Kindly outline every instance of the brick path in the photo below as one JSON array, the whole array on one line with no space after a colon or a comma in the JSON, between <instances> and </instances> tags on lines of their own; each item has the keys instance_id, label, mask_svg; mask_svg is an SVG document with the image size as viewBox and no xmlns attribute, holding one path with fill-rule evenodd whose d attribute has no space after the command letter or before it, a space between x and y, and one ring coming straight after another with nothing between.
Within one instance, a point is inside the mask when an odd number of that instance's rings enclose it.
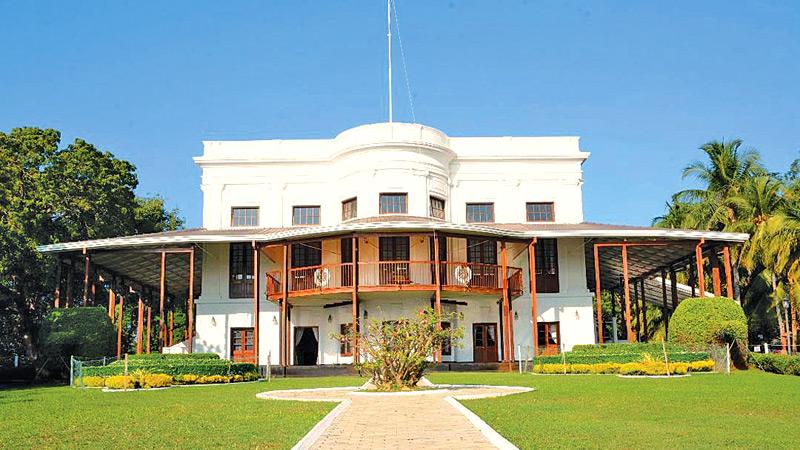
<instances>
[{"instance_id":1,"label":"brick path","mask_svg":"<svg viewBox=\"0 0 800 450\"><path fill-rule=\"evenodd\" d=\"M337 416L331 421L328 416L300 442L296 448L331 449L421 449L490 449L500 447L513 447L474 415L479 427L485 427L483 432L447 398L474 398L498 396L528 391L530 388L512 387L447 387L440 390L421 391L406 393L380 393L359 391L355 388L340 388L313 390L272 391L258 394L258 398L307 401L335 401L344 402L330 414Z\"/></svg>"}]
</instances>

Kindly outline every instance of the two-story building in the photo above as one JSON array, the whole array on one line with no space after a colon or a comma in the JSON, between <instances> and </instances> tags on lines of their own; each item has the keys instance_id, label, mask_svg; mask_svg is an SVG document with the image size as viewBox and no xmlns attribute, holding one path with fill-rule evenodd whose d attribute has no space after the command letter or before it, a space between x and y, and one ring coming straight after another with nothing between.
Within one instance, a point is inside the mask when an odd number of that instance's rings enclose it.
<instances>
[{"instance_id":1,"label":"two-story building","mask_svg":"<svg viewBox=\"0 0 800 450\"><path fill-rule=\"evenodd\" d=\"M332 139L205 141L203 154L193 160L202 169L203 229L42 246L42 251L57 252L61 262L56 304L64 306L64 278L79 279L72 273L83 268L83 298L71 303L105 304L107 291L109 312L125 297L137 314L136 339L148 341L144 317L156 313L159 342L167 351L210 351L235 360L256 360L262 365L319 365L351 363L359 355L355 344L335 337L370 320L390 321L413 315L422 308L462 313L458 323L442 322L442 327L464 327L463 345L442 348L441 362L495 362L529 358L535 353L554 353L581 344L647 335L647 306L668 315L683 295L675 272L686 271L692 284L732 296L729 246L746 240L747 235L584 223L582 199L582 166L590 154L581 150L578 137L451 137L434 128L418 124L380 123L348 129ZM171 341L171 311L188 312L188 339ZM612 314L603 317L601 291L611 292ZM622 317L624 331L617 331L617 316Z\"/></svg>"}]
</instances>

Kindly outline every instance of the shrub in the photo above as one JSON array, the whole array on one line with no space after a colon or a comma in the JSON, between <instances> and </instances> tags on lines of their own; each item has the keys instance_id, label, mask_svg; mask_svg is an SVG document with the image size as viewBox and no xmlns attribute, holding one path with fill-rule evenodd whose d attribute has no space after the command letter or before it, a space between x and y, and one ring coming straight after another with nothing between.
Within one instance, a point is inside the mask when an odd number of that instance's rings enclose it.
<instances>
[{"instance_id":1,"label":"shrub","mask_svg":"<svg viewBox=\"0 0 800 450\"><path fill-rule=\"evenodd\" d=\"M201 376L190 374L183 374L183 375L176 376L175 381L181 384L195 384L200 377Z\"/></svg>"},{"instance_id":2,"label":"shrub","mask_svg":"<svg viewBox=\"0 0 800 450\"><path fill-rule=\"evenodd\" d=\"M100 357L110 355L115 351L116 333L104 307L81 307L79 308L62 308L53 310L45 319L41 331L42 353L48 361L53 361L47 368L54 373L64 376L67 370L60 361L69 361L70 356L91 357Z\"/></svg>"},{"instance_id":3,"label":"shrub","mask_svg":"<svg viewBox=\"0 0 800 450\"><path fill-rule=\"evenodd\" d=\"M545 374L612 374L635 375L666 375L667 371L666 366L662 361L651 361L649 362L631 362L623 364L612 363L590 364L543 364L534 366L534 373ZM669 373L677 375L685 374L689 372L705 372L713 370L714 366L713 360L676 363L669 363Z\"/></svg>"},{"instance_id":4,"label":"shrub","mask_svg":"<svg viewBox=\"0 0 800 450\"><path fill-rule=\"evenodd\" d=\"M105 387L105 378L97 376L85 376L81 378L81 383L86 387Z\"/></svg>"},{"instance_id":5,"label":"shrub","mask_svg":"<svg viewBox=\"0 0 800 450\"><path fill-rule=\"evenodd\" d=\"M131 389L135 388L133 377L120 375L121 376L112 376L105 378L105 387L112 389Z\"/></svg>"},{"instance_id":6,"label":"shrub","mask_svg":"<svg viewBox=\"0 0 800 450\"><path fill-rule=\"evenodd\" d=\"M353 331L347 335L334 335L338 339L350 339L357 338L360 345L360 349L365 355L359 368L380 390L407 389L415 386L422 376L429 363L428 358L435 349L449 341L452 346L458 346L463 334L463 327L443 329L437 328L437 316L432 308L425 308L412 318L403 318L394 322L383 322L376 320L370 320L365 333L357 333ZM460 313L441 314L441 320L453 322L461 318Z\"/></svg>"},{"instance_id":7,"label":"shrub","mask_svg":"<svg viewBox=\"0 0 800 450\"><path fill-rule=\"evenodd\" d=\"M223 383L227 383L231 381L231 377L224 375L209 375L205 376L202 376L197 379L196 384L210 384Z\"/></svg>"},{"instance_id":8,"label":"shrub","mask_svg":"<svg viewBox=\"0 0 800 450\"><path fill-rule=\"evenodd\" d=\"M256 366L251 363L235 363L225 360L209 358L180 358L176 359L172 358L151 360L131 360L129 357L128 366L129 373L141 370L144 373L163 373L174 377L191 374L200 376L223 375L239 375L258 376ZM87 367L83 369L83 374L89 376L110 376L123 374L125 369L125 362L120 360L103 367Z\"/></svg>"},{"instance_id":9,"label":"shrub","mask_svg":"<svg viewBox=\"0 0 800 450\"><path fill-rule=\"evenodd\" d=\"M795 375L800 375L800 357L778 354L770 354L750 353L750 362L758 368L764 371L778 374Z\"/></svg>"},{"instance_id":10,"label":"shrub","mask_svg":"<svg viewBox=\"0 0 800 450\"><path fill-rule=\"evenodd\" d=\"M563 356L563 361L569 364L588 364L611 363L621 364L633 362L641 362L649 360L663 360L663 352L654 353L640 352L635 352L616 354L576 354L573 352L566 352ZM710 359L709 352L668 352L668 358L670 362L690 362ZM542 356L534 358L534 364L558 364L562 363L562 355L554 355L552 356Z\"/></svg>"},{"instance_id":11,"label":"shrub","mask_svg":"<svg viewBox=\"0 0 800 450\"><path fill-rule=\"evenodd\" d=\"M144 374L139 378L139 383L140 387L145 389L150 388L166 387L173 384L173 377L169 375L163 374Z\"/></svg>"},{"instance_id":12,"label":"shrub","mask_svg":"<svg viewBox=\"0 0 800 450\"><path fill-rule=\"evenodd\" d=\"M678 353L687 352L688 350L685 346L674 343L666 343L662 346L661 342L648 342L646 343L618 343L596 344L587 344L575 345L569 353L573 355L630 355L628 354L638 355L646 353L649 354L662 355L665 347L668 353Z\"/></svg>"},{"instance_id":13,"label":"shrub","mask_svg":"<svg viewBox=\"0 0 800 450\"><path fill-rule=\"evenodd\" d=\"M712 344L719 344L737 342L741 348L746 348L747 340L747 319L741 307L729 298L719 297L712 298L692 298L682 301L675 310L670 321L670 336L676 343L693 346L706 346Z\"/></svg>"},{"instance_id":14,"label":"shrub","mask_svg":"<svg viewBox=\"0 0 800 450\"><path fill-rule=\"evenodd\" d=\"M152 353L150 354L129 355L128 357L129 361L163 361L186 360L220 360L219 354L213 353L196 353L170 354Z\"/></svg>"}]
</instances>

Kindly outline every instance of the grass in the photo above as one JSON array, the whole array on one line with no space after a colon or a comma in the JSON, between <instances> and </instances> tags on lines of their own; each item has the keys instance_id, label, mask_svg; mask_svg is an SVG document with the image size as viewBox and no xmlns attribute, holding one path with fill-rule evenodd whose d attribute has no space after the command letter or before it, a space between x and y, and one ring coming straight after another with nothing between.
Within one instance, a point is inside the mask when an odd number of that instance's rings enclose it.
<instances>
[{"instance_id":1,"label":"grass","mask_svg":"<svg viewBox=\"0 0 800 450\"><path fill-rule=\"evenodd\" d=\"M463 373L435 373L428 377L435 383L459 383L533 386L537 391L500 398L463 401L462 403L481 417L502 435L521 448L754 448L796 448L800 438L800 378L748 370L727 376L722 374L699 374L677 379L623 379L615 376L601 375L538 376L529 374Z\"/></svg>"},{"instance_id":2,"label":"grass","mask_svg":"<svg viewBox=\"0 0 800 450\"><path fill-rule=\"evenodd\" d=\"M364 381L356 377L274 379L269 383L265 382L179 388L148 392L106 393L96 389L78 389L66 387L43 387L0 391L0 448L255 448L266 449L291 447L334 407L334 403L294 402L256 399L255 394L269 390L360 385Z\"/></svg>"}]
</instances>

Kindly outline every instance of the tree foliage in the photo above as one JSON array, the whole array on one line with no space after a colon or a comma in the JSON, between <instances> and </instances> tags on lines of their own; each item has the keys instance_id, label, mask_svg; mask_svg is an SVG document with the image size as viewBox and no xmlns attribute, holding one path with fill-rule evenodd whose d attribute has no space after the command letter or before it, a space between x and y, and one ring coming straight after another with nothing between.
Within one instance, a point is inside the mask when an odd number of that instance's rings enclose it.
<instances>
[{"instance_id":1,"label":"tree foliage","mask_svg":"<svg viewBox=\"0 0 800 450\"><path fill-rule=\"evenodd\" d=\"M682 301L675 310L670 322L670 336L673 341L680 344L705 346L711 344L736 343L747 345L747 320L741 306L724 297L715 297L713 298L693 298Z\"/></svg>"},{"instance_id":2,"label":"tree foliage","mask_svg":"<svg viewBox=\"0 0 800 450\"><path fill-rule=\"evenodd\" d=\"M54 284L52 258L47 258L35 251L37 245L76 240L102 238L180 228L183 224L176 210L166 210L161 197L137 198L135 192L138 182L135 166L80 139L60 149L61 137L57 130L29 127L14 129L7 133L0 132L0 355L12 353L33 354L38 328L51 304Z\"/></svg>"}]
</instances>

